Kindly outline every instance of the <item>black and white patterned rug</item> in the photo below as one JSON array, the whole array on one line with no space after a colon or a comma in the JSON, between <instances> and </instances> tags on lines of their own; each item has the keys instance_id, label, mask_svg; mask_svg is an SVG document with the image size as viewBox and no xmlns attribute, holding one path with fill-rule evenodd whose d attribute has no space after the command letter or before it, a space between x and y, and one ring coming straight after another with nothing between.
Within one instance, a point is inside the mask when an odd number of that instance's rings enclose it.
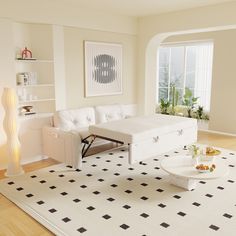
<instances>
[{"instance_id":1,"label":"black and white patterned rug","mask_svg":"<svg viewBox=\"0 0 236 236\"><path fill-rule=\"evenodd\" d=\"M205 181L199 181L197 188L193 191L187 191L168 183L168 175L160 167L160 160L167 155L171 156L185 154L187 150L180 150L146 160L143 164L129 165L126 147L123 147L88 157L84 161L82 171L76 171L62 164L56 165L26 174L21 176L0 181L0 192L57 235L120 236L124 235L137 236L177 235L181 236L194 235L224 235L230 236L236 235L236 153L225 149L220 149L223 153L217 158L222 158L228 165L230 169L229 175L220 179Z\"/></svg>"}]
</instances>

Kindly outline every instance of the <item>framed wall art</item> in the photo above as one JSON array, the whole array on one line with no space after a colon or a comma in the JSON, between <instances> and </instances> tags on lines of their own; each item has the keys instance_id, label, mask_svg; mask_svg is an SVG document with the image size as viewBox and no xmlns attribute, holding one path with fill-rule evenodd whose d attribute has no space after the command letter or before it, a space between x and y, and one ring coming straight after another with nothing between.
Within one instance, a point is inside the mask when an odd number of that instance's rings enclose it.
<instances>
[{"instance_id":1,"label":"framed wall art","mask_svg":"<svg viewBox=\"0 0 236 236\"><path fill-rule=\"evenodd\" d=\"M122 94L122 44L108 43L98 42L84 41L85 57L85 97Z\"/></svg>"}]
</instances>

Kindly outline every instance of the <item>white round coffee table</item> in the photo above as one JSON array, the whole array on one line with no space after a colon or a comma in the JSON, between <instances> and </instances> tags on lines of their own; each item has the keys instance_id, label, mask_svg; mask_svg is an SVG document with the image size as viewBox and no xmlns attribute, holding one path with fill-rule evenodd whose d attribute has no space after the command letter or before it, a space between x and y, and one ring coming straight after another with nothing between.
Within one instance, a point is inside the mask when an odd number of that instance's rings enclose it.
<instances>
[{"instance_id":1,"label":"white round coffee table","mask_svg":"<svg viewBox=\"0 0 236 236\"><path fill-rule=\"evenodd\" d=\"M162 160L160 165L162 169L168 173L169 173L170 177L170 181L172 184L183 188L189 190L195 189L197 184L198 180L207 180L219 178L226 176L229 172L229 168L228 167L222 159L216 157L214 163L216 166L215 170L213 172L201 173L196 169L195 168L192 163L192 157L190 156L186 156L182 155L184 156L179 156L167 157Z\"/></svg>"}]
</instances>

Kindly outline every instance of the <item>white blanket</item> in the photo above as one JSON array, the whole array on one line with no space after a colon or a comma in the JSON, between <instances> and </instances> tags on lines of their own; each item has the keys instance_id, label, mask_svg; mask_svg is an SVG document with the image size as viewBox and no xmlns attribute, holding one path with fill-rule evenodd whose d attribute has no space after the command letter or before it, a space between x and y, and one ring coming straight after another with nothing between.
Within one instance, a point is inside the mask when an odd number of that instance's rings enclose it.
<instances>
[{"instance_id":1,"label":"white blanket","mask_svg":"<svg viewBox=\"0 0 236 236\"><path fill-rule=\"evenodd\" d=\"M127 119L119 120L91 126L89 128L90 133L99 136L119 141L129 145L129 161L131 164L136 162L141 161L152 156L160 154L182 146L190 144L197 141L197 120L189 118L165 115L157 114L150 116L144 116Z\"/></svg>"}]
</instances>

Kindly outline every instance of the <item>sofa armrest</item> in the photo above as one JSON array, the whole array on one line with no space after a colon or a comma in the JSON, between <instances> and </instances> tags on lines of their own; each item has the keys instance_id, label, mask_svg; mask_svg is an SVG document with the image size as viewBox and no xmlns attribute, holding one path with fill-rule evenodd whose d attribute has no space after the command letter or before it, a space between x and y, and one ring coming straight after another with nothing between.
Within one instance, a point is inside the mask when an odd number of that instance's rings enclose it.
<instances>
[{"instance_id":1,"label":"sofa armrest","mask_svg":"<svg viewBox=\"0 0 236 236\"><path fill-rule=\"evenodd\" d=\"M43 132L43 154L56 160L60 162L62 162L73 167L74 168L81 168L82 164L81 149L81 138L78 132L74 131L64 131L58 128L53 127L49 127L45 126L47 127L43 127L42 134Z\"/></svg>"}]
</instances>

